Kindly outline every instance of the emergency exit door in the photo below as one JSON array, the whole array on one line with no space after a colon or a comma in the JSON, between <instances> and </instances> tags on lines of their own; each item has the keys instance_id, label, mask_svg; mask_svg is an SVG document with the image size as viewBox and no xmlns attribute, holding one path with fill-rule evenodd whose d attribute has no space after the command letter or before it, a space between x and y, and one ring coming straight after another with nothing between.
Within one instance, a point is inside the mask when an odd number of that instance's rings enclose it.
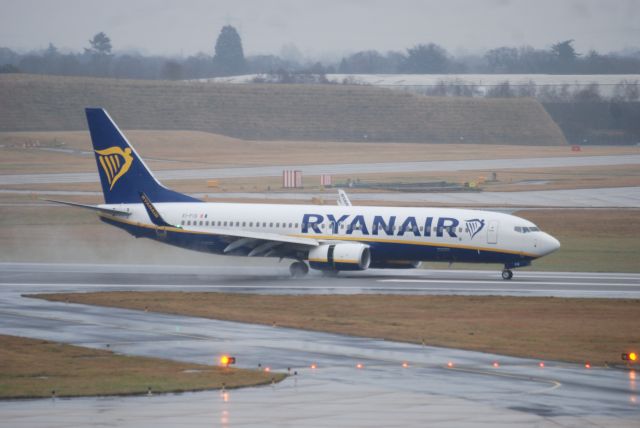
<instances>
[{"instance_id":1,"label":"emergency exit door","mask_svg":"<svg viewBox=\"0 0 640 428\"><path fill-rule=\"evenodd\" d=\"M498 231L499 227L498 221L494 220L493 220L489 222L487 232L487 243L490 244L497 244L498 242Z\"/></svg>"}]
</instances>

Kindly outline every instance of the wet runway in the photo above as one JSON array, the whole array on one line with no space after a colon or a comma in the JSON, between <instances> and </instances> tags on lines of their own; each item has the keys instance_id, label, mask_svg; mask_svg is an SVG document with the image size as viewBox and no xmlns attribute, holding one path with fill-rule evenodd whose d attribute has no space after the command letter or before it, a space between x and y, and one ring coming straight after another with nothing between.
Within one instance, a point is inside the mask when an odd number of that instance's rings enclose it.
<instances>
[{"instance_id":1,"label":"wet runway","mask_svg":"<svg viewBox=\"0 0 640 428\"><path fill-rule=\"evenodd\" d=\"M369 163L329 164L321 165L285 165L260 167L218 168L214 169L166 170L156 171L155 176L161 180L184 180L222 178L255 177L277 177L282 175L282 170L289 169L301 170L304 175L336 174L394 173L398 171L409 172L460 171L478 170L487 171L506 169L597 166L640 164L640 155L611 155L607 156L580 156L533 158L501 159L469 160ZM0 185L72 183L95 182L100 181L96 171L84 173L13 174L0 175Z\"/></svg>"},{"instance_id":2,"label":"wet runway","mask_svg":"<svg viewBox=\"0 0 640 428\"><path fill-rule=\"evenodd\" d=\"M272 386L236 390L126 398L91 398L0 402L0 426L85 426L89 425L146 426L428 426L640 426L640 405L634 372L618 369L592 368L548 361L541 368L538 361L480 353L281 328L44 301L20 296L43 291L85 291L121 289L201 290L276 293L345 293L498 294L594 297L640 297L640 274L549 273L517 272L512 282L500 281L498 271L409 271L398 275L371 271L332 280L312 275L299 282L286 278L286 265L271 267L226 267L163 267L147 266L16 264L0 264L0 327L1 333L54 340L103 349L107 346L119 353L160 357L211 364L223 351L237 356L239 367L269 367L273 370L293 373L285 382Z\"/></svg>"}]
</instances>

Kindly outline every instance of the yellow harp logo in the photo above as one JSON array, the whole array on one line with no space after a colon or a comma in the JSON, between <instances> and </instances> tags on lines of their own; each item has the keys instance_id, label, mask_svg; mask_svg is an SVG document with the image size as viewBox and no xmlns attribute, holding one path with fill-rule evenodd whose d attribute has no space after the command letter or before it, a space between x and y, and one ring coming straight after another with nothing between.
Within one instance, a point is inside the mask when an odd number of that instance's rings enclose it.
<instances>
[{"instance_id":1,"label":"yellow harp logo","mask_svg":"<svg viewBox=\"0 0 640 428\"><path fill-rule=\"evenodd\" d=\"M112 190L117 181L128 171L133 161L133 158L131 154L131 148L127 148L123 149L117 146L116 146L101 150L96 150L100 164L108 180L110 186L110 190Z\"/></svg>"}]
</instances>

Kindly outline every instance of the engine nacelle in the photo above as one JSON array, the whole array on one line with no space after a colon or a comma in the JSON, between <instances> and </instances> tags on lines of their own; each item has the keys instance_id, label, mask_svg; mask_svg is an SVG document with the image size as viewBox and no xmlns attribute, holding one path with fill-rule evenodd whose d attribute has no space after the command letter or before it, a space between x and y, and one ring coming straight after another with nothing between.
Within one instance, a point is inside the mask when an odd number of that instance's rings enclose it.
<instances>
[{"instance_id":1,"label":"engine nacelle","mask_svg":"<svg viewBox=\"0 0 640 428\"><path fill-rule=\"evenodd\" d=\"M369 268L390 269L414 269L420 267L421 263L420 261L400 260L372 260L370 264Z\"/></svg>"},{"instance_id":2,"label":"engine nacelle","mask_svg":"<svg viewBox=\"0 0 640 428\"><path fill-rule=\"evenodd\" d=\"M308 259L310 267L315 269L329 271L342 271L365 270L369 267L371 259L370 254L370 250L368 246L360 243L341 243L337 244L326 244L316 247L309 251Z\"/></svg>"}]
</instances>

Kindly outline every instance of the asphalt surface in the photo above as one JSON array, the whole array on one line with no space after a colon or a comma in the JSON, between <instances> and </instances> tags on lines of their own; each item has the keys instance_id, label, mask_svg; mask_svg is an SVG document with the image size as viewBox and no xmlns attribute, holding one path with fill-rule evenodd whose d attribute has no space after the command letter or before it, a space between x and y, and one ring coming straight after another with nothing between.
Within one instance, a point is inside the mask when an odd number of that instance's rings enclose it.
<instances>
[{"instance_id":1,"label":"asphalt surface","mask_svg":"<svg viewBox=\"0 0 640 428\"><path fill-rule=\"evenodd\" d=\"M28 293L60 291L133 290L197 290L273 293L323 293L492 294L597 297L640 297L640 275L626 274L556 273L517 272L513 281L499 281L497 271L410 271L390 275L381 271L330 279L311 275L301 281L286 278L286 267L224 267L26 264L0 263L0 331L5 334L39 338L104 349L108 346L116 352L212 364L221 353L230 353L238 358L238 366L248 368L267 367L275 371L292 373L286 381L272 386L228 391L109 398L53 399L0 402L0 426L14 427L125 426L148 427L179 426L452 426L639 426L640 405L634 372L546 361L542 368L537 361L488 354L281 328L117 309L48 302L21 296Z\"/></svg>"},{"instance_id":2,"label":"asphalt surface","mask_svg":"<svg viewBox=\"0 0 640 428\"><path fill-rule=\"evenodd\" d=\"M425 193L419 192L389 193L355 193L349 192L349 198L353 201L367 201L421 203L435 203L472 206L476 205L491 206L556 207L597 208L640 208L640 187L624 187L620 188L549 190L506 192L433 192ZM331 201L337 198L335 194L319 193L234 193L230 192L218 195L226 198L239 199L248 198L270 200L308 200L313 197L320 198ZM219 194L201 193L194 196L199 197L210 196L215 197Z\"/></svg>"},{"instance_id":3,"label":"asphalt surface","mask_svg":"<svg viewBox=\"0 0 640 428\"><path fill-rule=\"evenodd\" d=\"M591 156L502 159L439 161L372 163L361 163L314 165L283 165L277 166L205 169L173 170L165 170L154 172L155 176L161 180L181 180L246 177L268 177L281 176L283 170L290 169L301 170L305 175L338 174L393 173L398 171L413 172L455 171L484 170L490 171L506 169L568 167L620 165L640 164L640 155L611 155L609 156ZM21 174L13 175L0 175L0 185L77 183L86 182L99 182L98 172L80 173Z\"/></svg>"}]
</instances>

